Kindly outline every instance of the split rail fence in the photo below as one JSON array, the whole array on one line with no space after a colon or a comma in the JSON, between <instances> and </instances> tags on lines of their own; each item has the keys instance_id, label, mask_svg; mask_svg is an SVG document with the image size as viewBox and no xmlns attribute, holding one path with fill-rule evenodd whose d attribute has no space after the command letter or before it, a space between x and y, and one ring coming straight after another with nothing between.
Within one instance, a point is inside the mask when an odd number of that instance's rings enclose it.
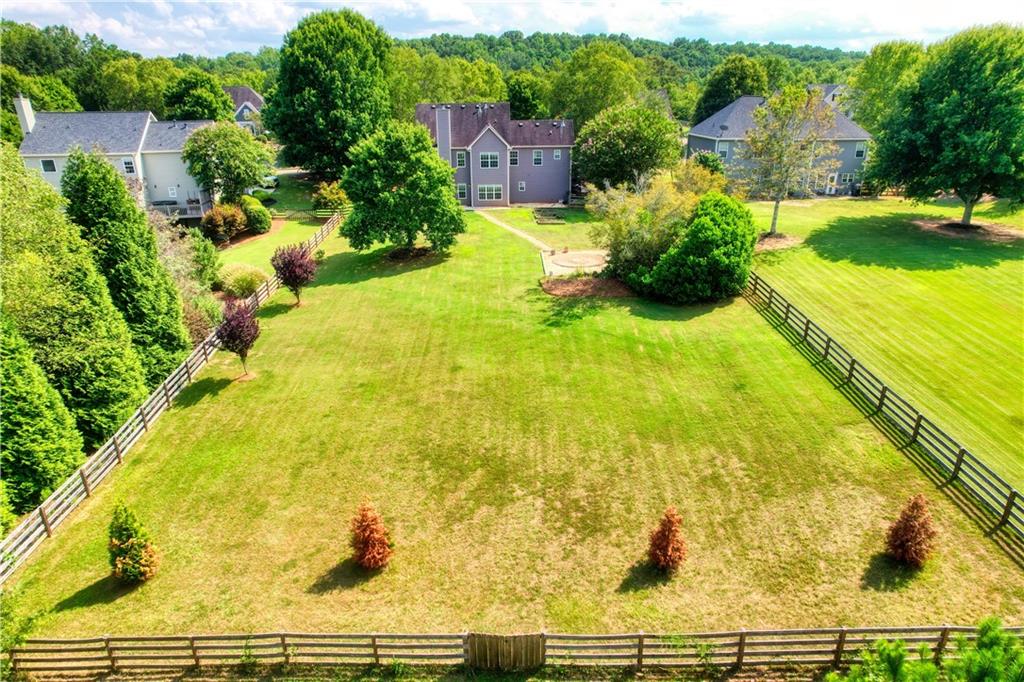
<instances>
[{"instance_id":1,"label":"split rail fence","mask_svg":"<svg viewBox=\"0 0 1024 682\"><path fill-rule=\"evenodd\" d=\"M218 346L215 330L195 347L187 357L143 402L121 427L72 475L67 479L33 511L25 516L0 543L0 584L7 580L39 545L55 531L107 476L114 468L121 464L129 450L170 406L174 398L191 383L199 372L207 363ZM259 287L254 294L244 301L253 313L276 291L281 281L275 276ZM308 253L322 243L328 234L337 229L344 214L334 214L316 233L302 244Z\"/></svg>"},{"instance_id":2,"label":"split rail fence","mask_svg":"<svg viewBox=\"0 0 1024 682\"><path fill-rule=\"evenodd\" d=\"M948 484L958 483L980 507L993 515L996 520L995 527L1005 527L1024 539L1024 502L1021 493L864 366L846 349L756 273L751 272L747 290L749 295L758 301L826 362L873 407L874 413L882 416L906 437L908 444L918 447Z\"/></svg>"},{"instance_id":3,"label":"split rail fence","mask_svg":"<svg viewBox=\"0 0 1024 682\"><path fill-rule=\"evenodd\" d=\"M914 652L924 646L936 662L957 658L956 640L961 637L970 642L978 637L974 627L944 626L752 630L683 634L547 634L500 635L476 633L446 634L337 634L281 632L254 634L159 636L144 637L108 636L79 639L31 639L9 652L14 669L36 675L47 673L91 675L149 669L182 669L215 666L291 665L380 665L394 662L448 666L457 665L486 670L523 670L549 665L594 667L738 669L744 667L800 666L841 667L860 661L862 652L878 639L901 639ZM1004 628L1016 638L1024 637L1024 627Z\"/></svg>"}]
</instances>

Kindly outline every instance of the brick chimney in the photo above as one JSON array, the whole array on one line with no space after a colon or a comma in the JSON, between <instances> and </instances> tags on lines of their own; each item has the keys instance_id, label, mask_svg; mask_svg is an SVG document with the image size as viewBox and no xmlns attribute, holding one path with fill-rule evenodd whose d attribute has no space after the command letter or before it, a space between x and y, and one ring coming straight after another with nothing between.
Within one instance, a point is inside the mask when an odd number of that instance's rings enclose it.
<instances>
[{"instance_id":1,"label":"brick chimney","mask_svg":"<svg viewBox=\"0 0 1024 682\"><path fill-rule=\"evenodd\" d=\"M21 128L23 134L27 134L33 131L35 123L35 116L31 101L20 93L14 99L14 104Z\"/></svg>"}]
</instances>

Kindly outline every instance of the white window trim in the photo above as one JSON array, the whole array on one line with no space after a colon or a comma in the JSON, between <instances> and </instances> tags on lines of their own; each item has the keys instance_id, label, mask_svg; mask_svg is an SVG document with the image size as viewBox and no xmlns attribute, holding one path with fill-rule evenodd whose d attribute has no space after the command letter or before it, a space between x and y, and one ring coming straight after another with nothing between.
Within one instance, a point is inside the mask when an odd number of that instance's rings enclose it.
<instances>
[{"instance_id":1,"label":"white window trim","mask_svg":"<svg viewBox=\"0 0 1024 682\"><path fill-rule=\"evenodd\" d=\"M726 141L721 141L716 148L717 155L724 160L728 160L731 151L731 147L730 142Z\"/></svg>"},{"instance_id":2,"label":"white window trim","mask_svg":"<svg viewBox=\"0 0 1024 682\"><path fill-rule=\"evenodd\" d=\"M533 160L532 165L536 167L543 166L543 149L534 149L532 156ZM539 157L540 163L537 162Z\"/></svg>"},{"instance_id":3,"label":"white window trim","mask_svg":"<svg viewBox=\"0 0 1024 682\"><path fill-rule=\"evenodd\" d=\"M519 150L509 150L509 166L519 166Z\"/></svg>"},{"instance_id":4,"label":"white window trim","mask_svg":"<svg viewBox=\"0 0 1024 682\"><path fill-rule=\"evenodd\" d=\"M467 185L464 183L458 183L456 186L456 198L462 200L468 197Z\"/></svg>"},{"instance_id":5,"label":"white window trim","mask_svg":"<svg viewBox=\"0 0 1024 682\"><path fill-rule=\"evenodd\" d=\"M503 200L503 189L501 184L481 184L477 186L477 200L482 201L498 201ZM485 193L489 193L493 196L485 196Z\"/></svg>"},{"instance_id":6,"label":"white window trim","mask_svg":"<svg viewBox=\"0 0 1024 682\"><path fill-rule=\"evenodd\" d=\"M456 165L457 168L462 168L466 166L466 151L462 150L458 150L455 155Z\"/></svg>"},{"instance_id":7,"label":"white window trim","mask_svg":"<svg viewBox=\"0 0 1024 682\"><path fill-rule=\"evenodd\" d=\"M867 142L858 142L855 147L855 158L862 159L866 159L867 146Z\"/></svg>"},{"instance_id":8,"label":"white window trim","mask_svg":"<svg viewBox=\"0 0 1024 682\"><path fill-rule=\"evenodd\" d=\"M56 164L54 159L40 159L40 167L43 173L55 173L57 169ZM45 165L48 161L53 167L53 170L46 170Z\"/></svg>"},{"instance_id":9,"label":"white window trim","mask_svg":"<svg viewBox=\"0 0 1024 682\"><path fill-rule=\"evenodd\" d=\"M137 171L135 164L134 159L130 157L122 157L121 160L123 170L126 174L135 175ZM129 171L128 169L129 164L133 170Z\"/></svg>"},{"instance_id":10,"label":"white window trim","mask_svg":"<svg viewBox=\"0 0 1024 682\"><path fill-rule=\"evenodd\" d=\"M526 182L524 181L519 181L518 184L518 191L521 192L525 192L526 190Z\"/></svg>"},{"instance_id":11,"label":"white window trim","mask_svg":"<svg viewBox=\"0 0 1024 682\"><path fill-rule=\"evenodd\" d=\"M556 161L560 161L561 159L561 154L562 150L560 149L554 149L553 152L553 160Z\"/></svg>"},{"instance_id":12,"label":"white window trim","mask_svg":"<svg viewBox=\"0 0 1024 682\"><path fill-rule=\"evenodd\" d=\"M479 152L479 163L481 169L497 169L500 164L500 154L497 152ZM494 165L484 165L484 161L485 157L489 159L492 157L494 158Z\"/></svg>"},{"instance_id":13,"label":"white window trim","mask_svg":"<svg viewBox=\"0 0 1024 682\"><path fill-rule=\"evenodd\" d=\"M175 186L168 186L168 197L171 198L177 198L177 187Z\"/></svg>"}]
</instances>

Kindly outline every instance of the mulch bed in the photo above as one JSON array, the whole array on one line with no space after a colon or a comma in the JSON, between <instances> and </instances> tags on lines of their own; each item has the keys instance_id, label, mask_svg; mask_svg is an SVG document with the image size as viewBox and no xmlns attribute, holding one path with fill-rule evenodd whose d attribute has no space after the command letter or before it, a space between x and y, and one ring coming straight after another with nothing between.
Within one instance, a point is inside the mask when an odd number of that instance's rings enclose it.
<instances>
[{"instance_id":1,"label":"mulch bed","mask_svg":"<svg viewBox=\"0 0 1024 682\"><path fill-rule=\"evenodd\" d=\"M634 296L633 292L621 282L615 279L594 277L574 277L570 278L546 278L541 281L542 289L550 295L560 297L594 297L613 298L630 297Z\"/></svg>"},{"instance_id":2,"label":"mulch bed","mask_svg":"<svg viewBox=\"0 0 1024 682\"><path fill-rule=\"evenodd\" d=\"M798 245L803 242L802 238L780 233L773 234L767 233L761 233L755 246L755 252L774 251L793 247Z\"/></svg>"},{"instance_id":3,"label":"mulch bed","mask_svg":"<svg viewBox=\"0 0 1024 682\"><path fill-rule=\"evenodd\" d=\"M996 224L975 223L969 226L956 222L933 220L914 220L913 224L925 231L953 238L972 239L997 242L1013 242L1024 239L1024 231L1014 229L1010 227Z\"/></svg>"}]
</instances>

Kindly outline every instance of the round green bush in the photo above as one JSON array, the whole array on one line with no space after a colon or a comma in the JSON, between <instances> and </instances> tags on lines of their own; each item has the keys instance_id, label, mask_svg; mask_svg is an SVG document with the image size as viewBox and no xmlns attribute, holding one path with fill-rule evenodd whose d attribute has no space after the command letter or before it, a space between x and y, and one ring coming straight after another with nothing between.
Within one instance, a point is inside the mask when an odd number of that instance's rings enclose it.
<instances>
[{"instance_id":1,"label":"round green bush","mask_svg":"<svg viewBox=\"0 0 1024 682\"><path fill-rule=\"evenodd\" d=\"M261 204L259 200L252 196L247 195L242 198L241 208L245 216L247 229L256 234L263 234L268 232L271 227L272 217L270 211Z\"/></svg>"},{"instance_id":2,"label":"round green bush","mask_svg":"<svg viewBox=\"0 0 1024 682\"><path fill-rule=\"evenodd\" d=\"M218 204L205 214L200 223L203 234L209 239L216 243L227 241L246 228L246 217L239 206L228 204Z\"/></svg>"},{"instance_id":3,"label":"round green bush","mask_svg":"<svg viewBox=\"0 0 1024 682\"><path fill-rule=\"evenodd\" d=\"M313 194L312 199L313 208L319 210L327 209L334 210L339 210L344 208L351 203L345 191L337 180L333 182L322 182L318 184Z\"/></svg>"},{"instance_id":4,"label":"round green bush","mask_svg":"<svg viewBox=\"0 0 1024 682\"><path fill-rule=\"evenodd\" d=\"M221 289L230 296L237 298L244 298L252 295L264 282L268 281L269 277L265 272L254 266L240 263L226 264L221 270L219 279Z\"/></svg>"}]
</instances>

